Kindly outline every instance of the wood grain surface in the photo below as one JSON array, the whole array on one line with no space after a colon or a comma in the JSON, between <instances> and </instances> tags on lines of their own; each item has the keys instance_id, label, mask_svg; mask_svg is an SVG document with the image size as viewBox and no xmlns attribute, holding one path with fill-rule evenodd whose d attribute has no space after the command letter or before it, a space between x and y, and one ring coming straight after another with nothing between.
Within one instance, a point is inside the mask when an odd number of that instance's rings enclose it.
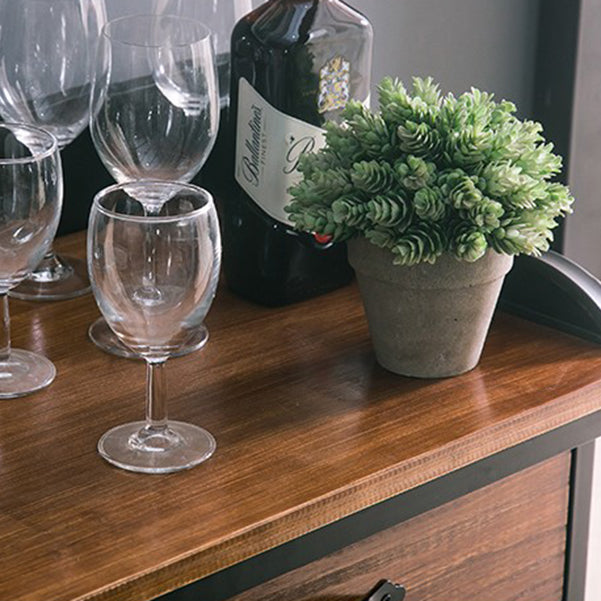
<instances>
[{"instance_id":1,"label":"wood grain surface","mask_svg":"<svg viewBox=\"0 0 601 601\"><path fill-rule=\"evenodd\" d=\"M407 601L560 601L563 594L563 576L569 489L570 456L563 454L396 526L234 597L231 601L359 601L382 578L403 584L407 591Z\"/></svg>"},{"instance_id":2,"label":"wood grain surface","mask_svg":"<svg viewBox=\"0 0 601 601\"><path fill-rule=\"evenodd\" d=\"M217 437L217 453L207 463L187 472L164 476L135 475L109 466L96 454L96 441L110 426L143 417L144 368L140 362L107 356L86 339L87 327L98 314L92 297L52 303L11 301L14 346L40 351L56 363L59 375L50 388L26 398L0 402L0 601L140 600L153 598L385 499L601 409L601 347L501 314L496 317L479 368L457 378L429 381L408 379L386 372L376 364L357 290L354 286L284 309L264 309L238 300L221 288L206 322L212 336L204 351L171 361L167 368L171 417L205 426ZM58 240L58 248L83 254L83 234Z\"/></svg>"}]
</instances>

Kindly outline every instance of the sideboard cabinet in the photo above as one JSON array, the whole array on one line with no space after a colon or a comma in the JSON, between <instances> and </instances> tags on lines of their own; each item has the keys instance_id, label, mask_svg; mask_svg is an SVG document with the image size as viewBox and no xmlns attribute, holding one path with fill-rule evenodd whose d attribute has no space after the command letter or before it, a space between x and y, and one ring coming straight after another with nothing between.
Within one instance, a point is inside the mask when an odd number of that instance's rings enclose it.
<instances>
[{"instance_id":1,"label":"sideboard cabinet","mask_svg":"<svg viewBox=\"0 0 601 601\"><path fill-rule=\"evenodd\" d=\"M87 340L86 329L98 314L92 296L54 303L11 302L14 345L45 353L58 366L57 380L47 389L32 396L0 403L0 601L226 601L362 601L382 578L405 586L407 601L518 601L582 601L592 441L601 434L601 346L498 311L478 367L465 375L441 380L408 379L390 374L376 364L357 288L352 285L328 295L282 309L266 309L237 300L222 286L207 320L211 339L201 352L169 361L167 368L170 416L202 425L216 436L218 447L213 459L190 471L164 476L136 475L109 466L96 453L97 438L112 425L143 417L144 368L140 362L108 356ZM58 239L58 250L83 255L85 236L81 233Z\"/></svg>"}]
</instances>

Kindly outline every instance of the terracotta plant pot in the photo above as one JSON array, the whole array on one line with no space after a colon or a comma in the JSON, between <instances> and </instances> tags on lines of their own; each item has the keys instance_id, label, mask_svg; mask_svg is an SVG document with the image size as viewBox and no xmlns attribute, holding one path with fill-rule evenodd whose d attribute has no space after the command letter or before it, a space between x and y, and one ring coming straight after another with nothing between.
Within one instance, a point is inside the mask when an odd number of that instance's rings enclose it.
<instances>
[{"instance_id":1,"label":"terracotta plant pot","mask_svg":"<svg viewBox=\"0 0 601 601\"><path fill-rule=\"evenodd\" d=\"M460 261L449 255L442 255L434 265L424 264L408 267L393 265L391 252L379 248L362 238L349 241L349 260L356 273L378 362L387 369L401 375L426 378L437 378L461 374L475 367L479 361L504 278L512 267L513 257L490 251L474 263Z\"/></svg>"}]
</instances>

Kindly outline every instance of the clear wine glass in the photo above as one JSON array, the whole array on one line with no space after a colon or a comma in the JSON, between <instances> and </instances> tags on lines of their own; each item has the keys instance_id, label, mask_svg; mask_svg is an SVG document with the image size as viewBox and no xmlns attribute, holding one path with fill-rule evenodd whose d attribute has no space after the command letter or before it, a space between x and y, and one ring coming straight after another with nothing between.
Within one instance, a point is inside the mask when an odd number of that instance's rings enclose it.
<instances>
[{"instance_id":1,"label":"clear wine glass","mask_svg":"<svg viewBox=\"0 0 601 601\"><path fill-rule=\"evenodd\" d=\"M57 141L50 133L27 125L0 123L0 398L11 398L25 395L49 385L54 379L56 372L54 365L44 357L28 351L11 349L8 304L8 292L20 283L34 269L50 246L58 226L63 193L61 165Z\"/></svg>"},{"instance_id":2,"label":"clear wine glass","mask_svg":"<svg viewBox=\"0 0 601 601\"><path fill-rule=\"evenodd\" d=\"M221 248L218 220L212 197L206 190L186 183L145 181L127 184L117 184L98 193L92 207L88 230L88 263L94 294L99 307L111 329L128 348L147 363L146 421L130 423L113 428L103 435L98 444L99 453L110 463L131 471L151 473L164 473L189 468L207 459L215 451L215 440L207 431L197 426L167 419L163 366L168 358L197 335L214 297L220 268ZM140 200L159 195L168 199L150 213ZM139 252L146 245L147 253Z\"/></svg>"},{"instance_id":3,"label":"clear wine glass","mask_svg":"<svg viewBox=\"0 0 601 601\"><path fill-rule=\"evenodd\" d=\"M160 14L173 14L197 20L206 24L212 31L218 77L220 100L220 107L222 111L229 106L230 74L230 43L232 30L237 21L252 10L253 5L251 0L202 0L198 1L182 0L155 0L155 13Z\"/></svg>"},{"instance_id":4,"label":"clear wine glass","mask_svg":"<svg viewBox=\"0 0 601 601\"><path fill-rule=\"evenodd\" d=\"M46 129L56 136L61 149L74 140L88 124L89 112L90 81L101 27L106 20L103 0L0 0L0 114L5 121L28 123ZM11 296L29 300L57 300L75 297L89 292L90 288L85 261L73 258L58 257L50 248L40 264L19 287L11 291Z\"/></svg>"},{"instance_id":5,"label":"clear wine glass","mask_svg":"<svg viewBox=\"0 0 601 601\"><path fill-rule=\"evenodd\" d=\"M233 29L238 20L252 11L252 0L155 0L153 12L160 14L173 14L201 21L212 31L212 36L218 80L221 124L226 124L229 119L231 59L230 55L231 37ZM228 194L228 182L224 175L224 166L228 166L230 159L230 142L227 127L220 126L215 144L200 172L192 181L208 189L214 194L218 212L220 202L224 202Z\"/></svg>"},{"instance_id":6,"label":"clear wine glass","mask_svg":"<svg viewBox=\"0 0 601 601\"><path fill-rule=\"evenodd\" d=\"M102 161L117 182L156 180L188 182L195 176L206 160L214 144L219 124L219 106L215 62L210 30L200 22L175 15L132 15L109 21L103 28L98 50L91 99L90 128L93 142ZM121 344L101 317L89 328L89 337L103 350L121 356L132 357L131 350ZM169 197L161 187L143 188L146 197L140 199L149 215ZM205 327L196 329L197 337L180 346L176 354L181 355L198 349L206 343L208 333ZM144 252L142 245L137 252Z\"/></svg>"}]
</instances>

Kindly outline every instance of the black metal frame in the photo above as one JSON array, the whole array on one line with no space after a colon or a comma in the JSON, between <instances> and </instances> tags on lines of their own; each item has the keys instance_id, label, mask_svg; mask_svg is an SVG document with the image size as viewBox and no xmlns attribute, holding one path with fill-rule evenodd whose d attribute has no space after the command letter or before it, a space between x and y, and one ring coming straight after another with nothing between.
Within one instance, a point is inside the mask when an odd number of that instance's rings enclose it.
<instances>
[{"instance_id":1,"label":"black metal frame","mask_svg":"<svg viewBox=\"0 0 601 601\"><path fill-rule=\"evenodd\" d=\"M453 472L310 533L161 597L160 601L223 601L285 573L303 566L381 531L539 463L563 452L573 451L572 494L570 510L570 531L568 542L564 601L583 601L587 538L582 535L588 531L590 508L590 483L592 478L591 441L601 435L601 410L586 417Z\"/></svg>"},{"instance_id":2,"label":"black metal frame","mask_svg":"<svg viewBox=\"0 0 601 601\"><path fill-rule=\"evenodd\" d=\"M546 138L553 142L555 149L564 159L562 179L566 183L570 160L570 148L578 52L579 29L582 0L540 0L533 106L533 118L543 124ZM553 249L561 252L563 248L563 226L556 229Z\"/></svg>"},{"instance_id":3,"label":"black metal frame","mask_svg":"<svg viewBox=\"0 0 601 601\"><path fill-rule=\"evenodd\" d=\"M570 509L568 525L568 535L566 545L566 562L563 601L584 601L585 595L589 532L592 497L592 478L594 466L595 444L593 440L579 447L572 452L572 460L570 486Z\"/></svg>"},{"instance_id":4,"label":"black metal frame","mask_svg":"<svg viewBox=\"0 0 601 601\"><path fill-rule=\"evenodd\" d=\"M514 267L505 280L500 301L500 305L503 309L531 320L601 344L601 282L574 262L562 255L552 250L540 257L521 256L516 258Z\"/></svg>"}]
</instances>

